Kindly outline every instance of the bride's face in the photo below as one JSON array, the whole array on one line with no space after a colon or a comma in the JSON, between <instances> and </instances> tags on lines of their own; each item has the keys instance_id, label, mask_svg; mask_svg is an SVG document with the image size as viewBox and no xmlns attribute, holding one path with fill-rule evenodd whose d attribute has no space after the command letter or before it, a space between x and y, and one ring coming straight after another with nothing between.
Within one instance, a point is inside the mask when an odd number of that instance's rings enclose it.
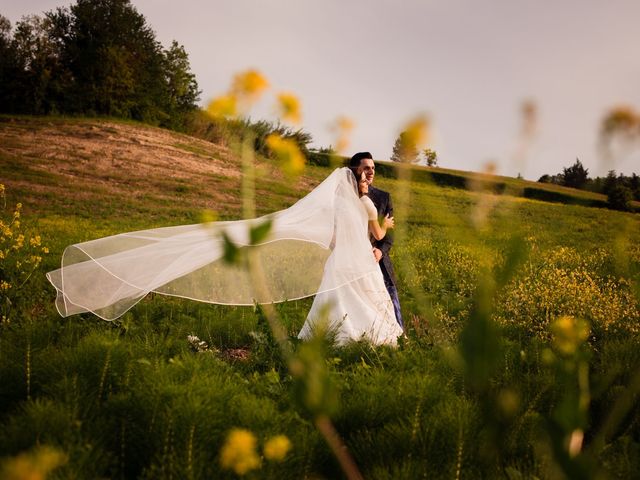
<instances>
[{"instance_id":1,"label":"bride's face","mask_svg":"<svg viewBox=\"0 0 640 480\"><path fill-rule=\"evenodd\" d=\"M365 174L363 173L360 178L359 182L358 183L358 189L360 196L366 195L368 193L369 187L369 183Z\"/></svg>"}]
</instances>

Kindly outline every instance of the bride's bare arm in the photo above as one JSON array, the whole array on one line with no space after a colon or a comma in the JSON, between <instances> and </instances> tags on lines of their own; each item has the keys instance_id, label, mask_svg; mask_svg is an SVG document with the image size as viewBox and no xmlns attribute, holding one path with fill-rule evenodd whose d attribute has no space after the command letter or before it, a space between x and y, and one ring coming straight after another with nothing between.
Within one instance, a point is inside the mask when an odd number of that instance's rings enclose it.
<instances>
[{"instance_id":1,"label":"bride's bare arm","mask_svg":"<svg viewBox=\"0 0 640 480\"><path fill-rule=\"evenodd\" d=\"M388 229L394 228L394 218L388 215L384 217L382 222L382 226L379 224L377 219L369 221L369 230L370 232L376 240L380 240L384 238Z\"/></svg>"}]
</instances>

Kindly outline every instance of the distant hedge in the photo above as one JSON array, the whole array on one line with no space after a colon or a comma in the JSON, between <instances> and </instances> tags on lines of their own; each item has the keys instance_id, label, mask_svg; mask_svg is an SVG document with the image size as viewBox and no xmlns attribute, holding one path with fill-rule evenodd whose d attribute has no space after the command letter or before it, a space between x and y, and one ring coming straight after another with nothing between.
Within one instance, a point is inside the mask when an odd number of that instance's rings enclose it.
<instances>
[{"instance_id":1,"label":"distant hedge","mask_svg":"<svg viewBox=\"0 0 640 480\"><path fill-rule=\"evenodd\" d=\"M603 200L584 198L570 195L562 192L552 191L544 189L532 187L525 187L523 191L523 197L533 199L549 202L579 205L590 207L607 208L608 206L607 202Z\"/></svg>"}]
</instances>

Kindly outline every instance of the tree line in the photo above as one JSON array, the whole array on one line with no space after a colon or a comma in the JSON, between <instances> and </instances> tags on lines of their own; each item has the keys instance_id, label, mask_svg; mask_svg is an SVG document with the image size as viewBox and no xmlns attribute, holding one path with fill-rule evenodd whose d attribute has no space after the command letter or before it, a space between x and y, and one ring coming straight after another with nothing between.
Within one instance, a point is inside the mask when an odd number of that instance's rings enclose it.
<instances>
[{"instance_id":1,"label":"tree line","mask_svg":"<svg viewBox=\"0 0 640 480\"><path fill-rule=\"evenodd\" d=\"M0 112L14 114L63 114L128 118L171 128L180 129L189 113L194 111L200 94L195 76L191 71L188 56L183 46L174 41L164 49L145 19L128 0L77 0L76 4L37 15L24 16L13 28L8 19L0 14Z\"/></svg>"},{"instance_id":2,"label":"tree line","mask_svg":"<svg viewBox=\"0 0 640 480\"><path fill-rule=\"evenodd\" d=\"M633 172L629 177L623 174L616 174L615 170L610 170L606 177L600 177L590 178L588 172L578 158L575 163L568 167L564 167L562 172L554 175L545 174L540 177L538 182L543 183L549 183L600 193L607 195L608 201L610 207L618 210L631 210L631 201L635 200L640 202L640 176Z\"/></svg>"}]
</instances>

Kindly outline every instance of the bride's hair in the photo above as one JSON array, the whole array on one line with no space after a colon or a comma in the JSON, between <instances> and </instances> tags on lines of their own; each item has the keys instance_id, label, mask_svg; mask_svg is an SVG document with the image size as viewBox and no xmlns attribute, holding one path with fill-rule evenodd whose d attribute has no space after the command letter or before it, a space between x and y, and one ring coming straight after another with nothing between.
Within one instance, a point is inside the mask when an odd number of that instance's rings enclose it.
<instances>
[{"instance_id":1,"label":"bride's hair","mask_svg":"<svg viewBox=\"0 0 640 480\"><path fill-rule=\"evenodd\" d=\"M360 187L360 183L362 180L365 172L361 172L359 176L356 167L349 167L349 169L353 175L352 179L355 183L355 187L356 193L359 197L361 196Z\"/></svg>"}]
</instances>

